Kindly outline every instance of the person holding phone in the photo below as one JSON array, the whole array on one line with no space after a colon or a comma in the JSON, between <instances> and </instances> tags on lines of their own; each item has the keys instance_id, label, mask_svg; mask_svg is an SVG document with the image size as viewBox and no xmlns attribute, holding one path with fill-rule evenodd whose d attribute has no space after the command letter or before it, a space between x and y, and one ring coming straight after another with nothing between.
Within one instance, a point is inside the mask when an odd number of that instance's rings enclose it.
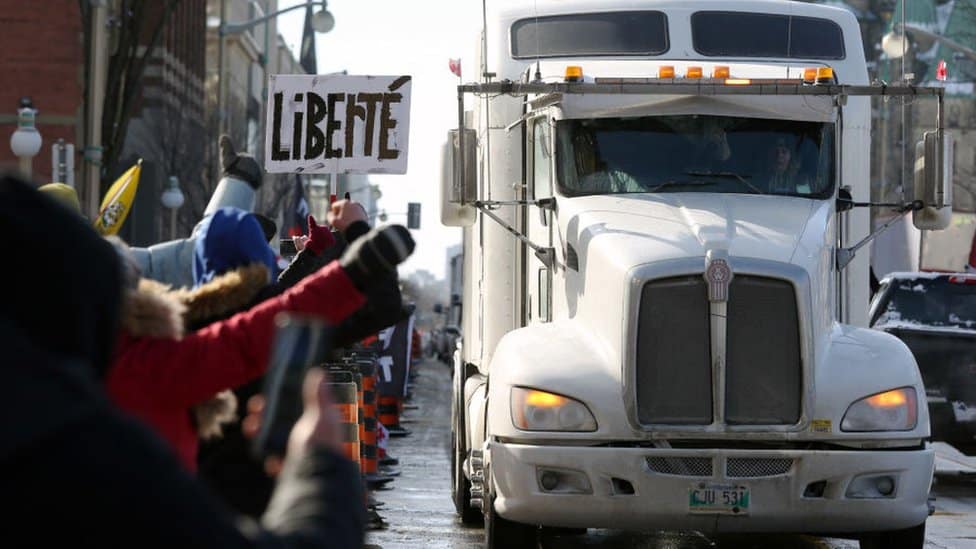
<instances>
[{"instance_id":1,"label":"person holding phone","mask_svg":"<svg viewBox=\"0 0 976 549\"><path fill-rule=\"evenodd\" d=\"M347 503L364 498L356 466L337 451L340 443L328 386L321 371L313 370L304 382L304 414L291 431L285 463L268 511L258 521L237 518L187 472L161 438L111 405L102 384L110 373L123 303L124 270L114 249L87 224L21 180L0 177L0 238L8 248L30 233L36 269L7 269L5 281L18 290L0 299L0 342L6 353L0 371L8 391L0 403L0 414L9 420L0 423L0 463L8 473L3 482L5 498L13 504L4 512L5 536L23 546L52 547L73 546L167 548L180 547L344 549L362 548L364 522L361 507Z\"/></svg>"}]
</instances>

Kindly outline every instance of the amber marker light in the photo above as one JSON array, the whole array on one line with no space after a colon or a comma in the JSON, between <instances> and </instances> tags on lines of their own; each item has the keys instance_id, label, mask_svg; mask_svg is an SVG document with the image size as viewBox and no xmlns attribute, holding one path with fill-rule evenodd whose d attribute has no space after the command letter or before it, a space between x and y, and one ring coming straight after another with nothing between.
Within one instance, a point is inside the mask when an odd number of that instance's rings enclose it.
<instances>
[{"instance_id":1,"label":"amber marker light","mask_svg":"<svg viewBox=\"0 0 976 549\"><path fill-rule=\"evenodd\" d=\"M817 68L805 68L803 74L803 81L806 83L813 83L816 81L817 73Z\"/></svg>"},{"instance_id":2,"label":"amber marker light","mask_svg":"<svg viewBox=\"0 0 976 549\"><path fill-rule=\"evenodd\" d=\"M697 79L702 78L703 74L702 67L698 66L688 66L686 74L686 78L690 78Z\"/></svg>"},{"instance_id":3,"label":"amber marker light","mask_svg":"<svg viewBox=\"0 0 976 549\"><path fill-rule=\"evenodd\" d=\"M559 395L537 390L529 390L526 395L525 404L531 406L542 408L548 408L560 406L567 402L566 398Z\"/></svg>"},{"instance_id":4,"label":"amber marker light","mask_svg":"<svg viewBox=\"0 0 976 549\"><path fill-rule=\"evenodd\" d=\"M675 70L674 66L670 65L666 65L664 66L660 66L658 72L658 78L675 78Z\"/></svg>"},{"instance_id":5,"label":"amber marker light","mask_svg":"<svg viewBox=\"0 0 976 549\"><path fill-rule=\"evenodd\" d=\"M871 396L867 400L871 406L879 408L891 408L905 405L908 401L904 389L897 389Z\"/></svg>"},{"instance_id":6,"label":"amber marker light","mask_svg":"<svg viewBox=\"0 0 976 549\"><path fill-rule=\"evenodd\" d=\"M565 72L565 82L577 82L582 81L583 77L583 72L581 66L567 66Z\"/></svg>"},{"instance_id":7,"label":"amber marker light","mask_svg":"<svg viewBox=\"0 0 976 549\"><path fill-rule=\"evenodd\" d=\"M832 68L828 67L821 67L817 69L816 80L818 84L829 84L833 82L834 78L834 74Z\"/></svg>"},{"instance_id":8,"label":"amber marker light","mask_svg":"<svg viewBox=\"0 0 976 549\"><path fill-rule=\"evenodd\" d=\"M714 66L712 78L726 78L726 79L730 78L730 71L729 66Z\"/></svg>"}]
</instances>

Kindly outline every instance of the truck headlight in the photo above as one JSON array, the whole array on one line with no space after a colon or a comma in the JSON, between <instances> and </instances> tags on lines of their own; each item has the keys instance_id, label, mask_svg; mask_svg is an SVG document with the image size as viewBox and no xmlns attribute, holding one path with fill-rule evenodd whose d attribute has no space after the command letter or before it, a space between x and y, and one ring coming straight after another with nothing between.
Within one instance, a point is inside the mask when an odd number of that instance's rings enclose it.
<instances>
[{"instance_id":1,"label":"truck headlight","mask_svg":"<svg viewBox=\"0 0 976 549\"><path fill-rule=\"evenodd\" d=\"M870 431L905 431L915 429L918 411L916 390L910 386L875 394L854 402L847 410L841 424L841 431L865 432Z\"/></svg>"},{"instance_id":2,"label":"truck headlight","mask_svg":"<svg viewBox=\"0 0 976 549\"><path fill-rule=\"evenodd\" d=\"M533 431L595 431L597 427L595 418L585 405L579 401L565 396L529 388L513 387L511 394L511 412L514 425L519 429Z\"/></svg>"}]
</instances>

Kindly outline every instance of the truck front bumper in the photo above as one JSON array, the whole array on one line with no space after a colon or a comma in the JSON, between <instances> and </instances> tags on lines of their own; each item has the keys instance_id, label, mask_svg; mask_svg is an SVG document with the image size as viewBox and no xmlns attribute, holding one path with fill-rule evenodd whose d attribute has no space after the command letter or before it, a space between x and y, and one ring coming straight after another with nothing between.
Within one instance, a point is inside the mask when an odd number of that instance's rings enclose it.
<instances>
[{"instance_id":1,"label":"truck front bumper","mask_svg":"<svg viewBox=\"0 0 976 549\"><path fill-rule=\"evenodd\" d=\"M551 446L494 442L490 446L490 468L495 487L495 509L502 517L519 522L550 526L604 528L636 530L650 529L695 530L707 532L779 532L837 534L900 529L916 526L928 517L928 496L934 468L934 453L931 449L898 451L770 450L681 449ZM703 483L746 486L751 494L747 514L692 513L689 508L689 490ZM869 479L880 474L894 479L894 492L889 496L855 497L851 482ZM543 488L542 474L554 470L561 486Z\"/></svg>"}]
</instances>

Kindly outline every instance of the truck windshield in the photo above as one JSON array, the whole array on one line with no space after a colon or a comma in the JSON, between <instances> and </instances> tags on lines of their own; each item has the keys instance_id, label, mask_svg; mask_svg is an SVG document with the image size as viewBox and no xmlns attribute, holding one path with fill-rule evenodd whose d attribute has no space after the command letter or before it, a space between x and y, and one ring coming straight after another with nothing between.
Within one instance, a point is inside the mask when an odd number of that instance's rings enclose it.
<instances>
[{"instance_id":1,"label":"truck windshield","mask_svg":"<svg viewBox=\"0 0 976 549\"><path fill-rule=\"evenodd\" d=\"M824 199L832 196L834 183L834 127L832 123L699 115L557 120L557 186L566 196L658 192L692 192L775 194Z\"/></svg>"},{"instance_id":2,"label":"truck windshield","mask_svg":"<svg viewBox=\"0 0 976 549\"><path fill-rule=\"evenodd\" d=\"M901 279L892 281L889 300L874 326L926 327L952 327L968 329L976 329L976 279L965 277L939 277L935 278Z\"/></svg>"}]
</instances>

